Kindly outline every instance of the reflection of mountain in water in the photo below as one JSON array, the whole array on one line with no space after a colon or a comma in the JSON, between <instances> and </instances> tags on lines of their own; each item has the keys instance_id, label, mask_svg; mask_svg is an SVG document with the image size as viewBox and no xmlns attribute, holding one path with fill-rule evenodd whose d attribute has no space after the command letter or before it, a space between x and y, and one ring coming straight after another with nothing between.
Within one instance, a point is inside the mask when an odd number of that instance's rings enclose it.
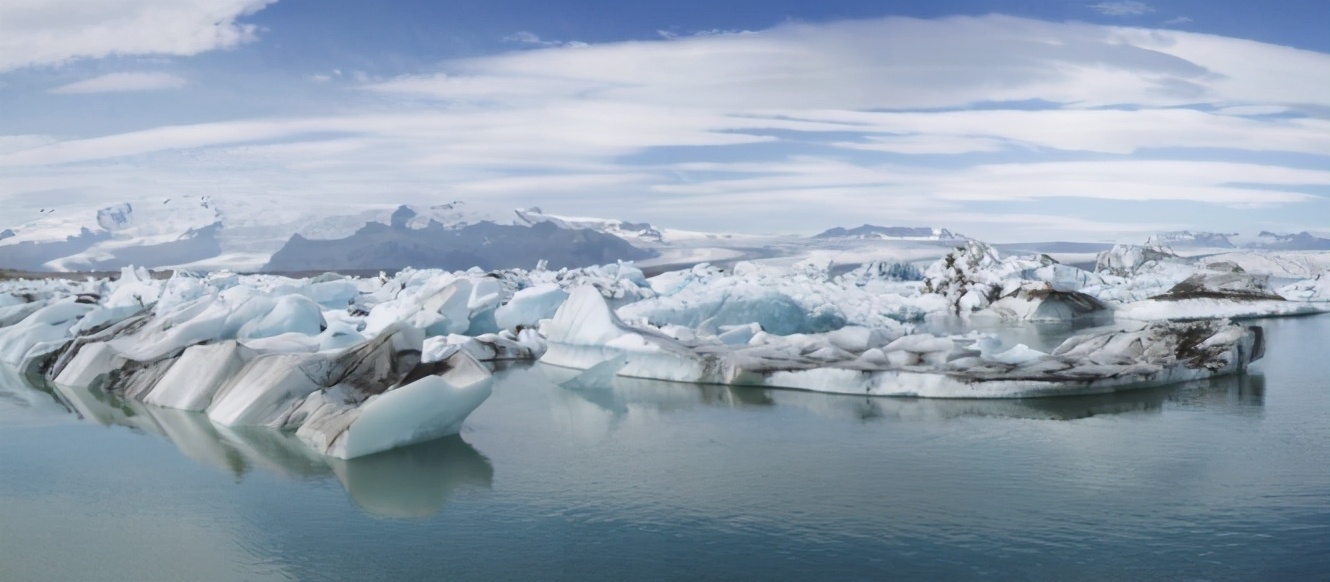
<instances>
[{"instance_id":1,"label":"reflection of mountain in water","mask_svg":"<svg viewBox=\"0 0 1330 582\"><path fill-rule=\"evenodd\" d=\"M172 443L186 456L200 463L226 471L239 477L256 468L292 479L321 479L336 475L357 504L368 513L383 517L425 517L437 513L455 491L471 487L490 488L494 472L487 459L457 435L347 461L328 458L316 453L292 434L261 427L227 427L214 424L202 413L155 407L93 389L53 386L66 405L82 418L110 426L125 426L156 435Z\"/></svg>"},{"instance_id":2,"label":"reflection of mountain in water","mask_svg":"<svg viewBox=\"0 0 1330 582\"><path fill-rule=\"evenodd\" d=\"M682 410L698 406L751 407L794 406L825 416L861 420L883 419L920 420L965 417L999 417L1056 420L1071 420L1102 415L1161 411L1166 402L1198 406L1257 408L1263 405L1264 377L1257 375L1235 375L1185 383L1167 387L1095 395L1016 399L946 399L891 397L864 397L790 390L689 384L621 377L591 385L570 382L579 371L540 364L540 372L552 383L562 386L564 390L617 416L627 415L634 406L661 411Z\"/></svg>"}]
</instances>

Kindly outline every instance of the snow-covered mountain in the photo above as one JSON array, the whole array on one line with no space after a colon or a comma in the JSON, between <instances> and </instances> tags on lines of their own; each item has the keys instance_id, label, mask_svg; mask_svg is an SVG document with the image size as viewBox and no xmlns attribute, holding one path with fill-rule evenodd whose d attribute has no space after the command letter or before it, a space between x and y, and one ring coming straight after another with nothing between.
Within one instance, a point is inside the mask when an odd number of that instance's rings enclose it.
<instances>
[{"instance_id":1,"label":"snow-covered mountain","mask_svg":"<svg viewBox=\"0 0 1330 582\"><path fill-rule=\"evenodd\" d=\"M654 252L634 246L621 238L590 229L567 227L547 221L526 225L501 225L490 222L444 224L435 217L424 219L412 207L402 206L391 214L389 223L367 222L353 234L343 238L316 240L296 234L268 261L262 270L276 272L398 269L407 267L461 270L477 267L488 270L508 268L531 268L542 262L555 269L651 258Z\"/></svg>"},{"instance_id":2,"label":"snow-covered mountain","mask_svg":"<svg viewBox=\"0 0 1330 582\"><path fill-rule=\"evenodd\" d=\"M1179 251L1201 249L1255 249L1289 251L1314 250L1330 250L1330 238L1321 237L1305 231L1299 233L1285 234L1262 231L1254 236L1237 233L1225 233L1182 231L1163 232L1149 237L1147 245L1165 246Z\"/></svg>"},{"instance_id":3,"label":"snow-covered mountain","mask_svg":"<svg viewBox=\"0 0 1330 582\"><path fill-rule=\"evenodd\" d=\"M620 221L572 220L529 213L516 226L494 224L459 201L433 205L371 205L295 208L256 198L219 200L205 196L119 203L102 207L46 208L30 221L6 227L0 241L0 268L34 271L109 271L129 265L153 268L230 269L238 271L392 269L407 266L455 268L533 266L541 259L556 267L649 258L656 255L631 243L651 243L650 225L635 229Z\"/></svg>"},{"instance_id":4,"label":"snow-covered mountain","mask_svg":"<svg viewBox=\"0 0 1330 582\"><path fill-rule=\"evenodd\" d=\"M658 243L664 242L664 236L662 232L649 223L637 223L616 219L558 216L544 213L538 206L515 210L519 223L532 226L543 223L549 223L563 229L588 229L612 235L631 241Z\"/></svg>"},{"instance_id":5,"label":"snow-covered mountain","mask_svg":"<svg viewBox=\"0 0 1330 582\"><path fill-rule=\"evenodd\" d=\"M1166 246L1177 250L1197 248L1226 249L1237 248L1229 238L1239 236L1235 233L1224 233L1181 231L1174 231L1156 234L1150 237L1145 244L1149 245Z\"/></svg>"},{"instance_id":6,"label":"snow-covered mountain","mask_svg":"<svg viewBox=\"0 0 1330 582\"><path fill-rule=\"evenodd\" d=\"M963 235L953 233L946 229L923 227L904 227L898 226L888 227L865 224L861 226L848 229L841 227L832 228L817 234L812 238L823 239L896 240L927 241L963 241L969 239Z\"/></svg>"},{"instance_id":7,"label":"snow-covered mountain","mask_svg":"<svg viewBox=\"0 0 1330 582\"><path fill-rule=\"evenodd\" d=\"M1258 235L1256 240L1244 246L1251 248L1257 248L1275 250L1330 250L1330 238L1318 237L1307 231L1293 234L1279 234L1266 231L1262 231Z\"/></svg>"},{"instance_id":8,"label":"snow-covered mountain","mask_svg":"<svg viewBox=\"0 0 1330 582\"><path fill-rule=\"evenodd\" d=\"M374 270L407 266L457 268L533 267L541 259L553 268L629 260L652 272L707 262L723 266L743 259L788 265L807 260L841 270L877 261L922 264L936 259L970 238L943 228L864 225L852 228L835 227L813 236L697 232L620 219L556 215L535 207L518 209L506 220L494 220L459 201L421 205L393 205L375 202L310 206L254 196L230 198L204 195L133 201L97 206L43 208L23 222L0 223L0 268L36 271L76 271L113 270L125 266L245 271ZM1289 235L1263 232L1254 237L1223 233L1180 231L1155 235L1149 244L1193 256L1227 253L1233 261L1284 278L1300 277L1320 267L1320 257L1299 254L1330 249L1330 240L1307 232ZM1080 265L1093 263L1094 255L1112 245L1101 243L1028 243L999 245L1005 252L1044 252L1063 262Z\"/></svg>"},{"instance_id":9,"label":"snow-covered mountain","mask_svg":"<svg viewBox=\"0 0 1330 582\"><path fill-rule=\"evenodd\" d=\"M121 203L101 208L43 209L37 219L5 229L11 235L0 238L0 266L31 270L104 270L125 265L162 266L192 262L218 256L222 251L220 240L224 217L221 209L207 196L184 198L171 198L152 203Z\"/></svg>"}]
</instances>

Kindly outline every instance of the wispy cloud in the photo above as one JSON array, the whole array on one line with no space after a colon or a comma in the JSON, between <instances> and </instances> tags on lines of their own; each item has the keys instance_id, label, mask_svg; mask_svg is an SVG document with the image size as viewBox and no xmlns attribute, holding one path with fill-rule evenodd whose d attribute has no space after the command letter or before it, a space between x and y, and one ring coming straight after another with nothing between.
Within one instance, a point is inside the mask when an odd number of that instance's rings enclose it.
<instances>
[{"instance_id":1,"label":"wispy cloud","mask_svg":"<svg viewBox=\"0 0 1330 582\"><path fill-rule=\"evenodd\" d=\"M1128 216L1088 216L1067 202L1151 216L1151 224L1187 225L1199 214L1249 217L1281 207L1324 211L1330 174L1307 161L1330 159L1330 55L1213 35L988 16L934 20L899 19L784 25L757 33L693 36L568 48L536 38L513 40L532 47L488 57L447 62L436 70L361 85L354 95L371 103L362 111L336 115L280 117L154 128L80 139L22 138L0 154L0 205L19 206L39 191L76 190L111 201L203 189L214 195L264 193L274 207L358 202L372 196L408 203L463 196L502 217L512 205L547 203L566 213L608 214L697 228L735 228L719 210L743 211L744 227L755 230L800 229L849 221L971 221L985 204L1012 222L965 222L970 235L988 236L1021 220L1052 233L1061 215L1065 232L1133 233Z\"/></svg>"},{"instance_id":2,"label":"wispy cloud","mask_svg":"<svg viewBox=\"0 0 1330 582\"><path fill-rule=\"evenodd\" d=\"M1171 25L1185 24L1193 21L1193 19L1189 17L1185 16L1178 16L1164 21L1164 24Z\"/></svg>"},{"instance_id":3,"label":"wispy cloud","mask_svg":"<svg viewBox=\"0 0 1330 582\"><path fill-rule=\"evenodd\" d=\"M159 72L124 72L122 73L112 73L85 80L72 83L51 89L49 93L66 94L99 93L147 91L183 88L188 83L185 79L171 74Z\"/></svg>"},{"instance_id":4,"label":"wispy cloud","mask_svg":"<svg viewBox=\"0 0 1330 582\"><path fill-rule=\"evenodd\" d=\"M513 34L506 36L502 39L506 42L517 43L542 47L581 47L588 46L587 43L575 40L571 41L546 40L531 32L527 31L520 31Z\"/></svg>"},{"instance_id":5,"label":"wispy cloud","mask_svg":"<svg viewBox=\"0 0 1330 582\"><path fill-rule=\"evenodd\" d=\"M0 72L29 66L56 64L80 57L99 58L114 55L192 55L212 50L229 48L255 39L257 30L253 25L238 23L238 18L259 10L275 0L117 0L113 2L90 2L82 0L6 0L0 3Z\"/></svg>"},{"instance_id":6,"label":"wispy cloud","mask_svg":"<svg viewBox=\"0 0 1330 582\"><path fill-rule=\"evenodd\" d=\"M1119 1L1107 1L1089 5L1089 7L1103 14L1111 16L1137 16L1155 12L1154 8L1142 2L1134 0L1121 0Z\"/></svg>"}]
</instances>

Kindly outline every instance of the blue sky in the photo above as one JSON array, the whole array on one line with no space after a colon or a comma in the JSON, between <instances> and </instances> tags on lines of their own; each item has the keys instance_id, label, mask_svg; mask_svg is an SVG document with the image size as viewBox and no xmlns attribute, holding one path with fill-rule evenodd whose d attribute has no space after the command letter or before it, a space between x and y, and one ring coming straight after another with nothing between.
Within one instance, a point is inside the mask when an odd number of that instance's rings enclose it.
<instances>
[{"instance_id":1,"label":"blue sky","mask_svg":"<svg viewBox=\"0 0 1330 582\"><path fill-rule=\"evenodd\" d=\"M205 0L11 0L0 9L0 228L25 223L50 206L79 207L198 194L253 208L255 200L287 211L245 220L290 220L313 207L348 212L367 204L426 204L457 200L502 219L512 207L538 205L553 214L611 216L684 228L746 232L815 232L831 226L865 223L940 226L991 240L1139 240L1152 231L1189 228L1235 232L1330 230L1330 34L1330 4L1322 2L1014 1L895 2L770 0L645 2Z\"/></svg>"}]
</instances>

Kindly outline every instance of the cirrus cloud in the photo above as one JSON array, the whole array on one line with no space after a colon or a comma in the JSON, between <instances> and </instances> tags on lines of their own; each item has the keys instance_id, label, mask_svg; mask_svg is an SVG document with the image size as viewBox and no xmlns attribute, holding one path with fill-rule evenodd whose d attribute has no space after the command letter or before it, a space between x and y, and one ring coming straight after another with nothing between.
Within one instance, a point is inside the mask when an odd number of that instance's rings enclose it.
<instances>
[{"instance_id":1,"label":"cirrus cloud","mask_svg":"<svg viewBox=\"0 0 1330 582\"><path fill-rule=\"evenodd\" d=\"M258 11L275 0L8 0L0 3L0 72L31 66L59 64L77 58L100 58L115 55L192 55L212 50L229 48L256 39L256 26L236 22L239 17Z\"/></svg>"},{"instance_id":2,"label":"cirrus cloud","mask_svg":"<svg viewBox=\"0 0 1330 582\"><path fill-rule=\"evenodd\" d=\"M119 92L148 91L183 88L187 83L185 79L171 74L158 72L124 72L120 73L112 73L64 85L50 90L49 93L62 94L102 93Z\"/></svg>"},{"instance_id":3,"label":"cirrus cloud","mask_svg":"<svg viewBox=\"0 0 1330 582\"><path fill-rule=\"evenodd\" d=\"M1089 7L1103 14L1110 16L1137 16L1155 12L1154 8L1142 2L1135 0L1120 0L1118 1L1107 1L1089 5Z\"/></svg>"},{"instance_id":4,"label":"cirrus cloud","mask_svg":"<svg viewBox=\"0 0 1330 582\"><path fill-rule=\"evenodd\" d=\"M539 203L569 214L608 214L693 228L737 228L725 212L742 212L747 231L795 230L850 221L970 221L984 208L1013 220L1062 216L1068 232L1135 232L1130 215L1100 216L1100 209L1151 215L1152 224L1184 225L1209 218L1281 220L1293 227L1328 207L1330 155L1330 55L1215 35L988 16L919 20L898 18L779 26L755 33L535 48L443 63L436 69L363 84L351 94L370 106L336 115L300 115L148 128L79 138L30 140L0 155L0 204L18 204L40 192L84 190L110 201L204 188L211 196L263 194L275 207L361 202L369 196L408 204L475 195L483 209L503 215L508 207ZM1011 224L976 221L970 234L997 239ZM1029 219L1051 231L1051 218Z\"/></svg>"}]
</instances>

